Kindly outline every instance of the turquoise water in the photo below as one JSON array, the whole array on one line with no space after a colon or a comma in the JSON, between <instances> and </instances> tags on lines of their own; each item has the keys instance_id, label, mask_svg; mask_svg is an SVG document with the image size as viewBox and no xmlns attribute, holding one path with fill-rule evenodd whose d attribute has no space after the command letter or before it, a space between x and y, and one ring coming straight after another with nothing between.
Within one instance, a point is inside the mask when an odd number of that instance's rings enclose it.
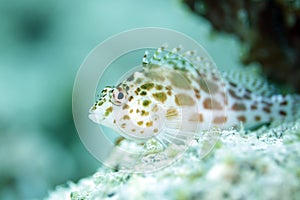
<instances>
[{"instance_id":1,"label":"turquoise water","mask_svg":"<svg viewBox=\"0 0 300 200\"><path fill-rule=\"evenodd\" d=\"M77 180L94 172L101 165L85 150L78 137L73 122L71 108L71 102L72 88L76 73L84 59L95 46L112 35L129 29L150 26L169 28L185 33L200 43L208 52L220 68L226 68L239 67L238 58L240 54L240 47L238 42L233 38L227 35L217 35L212 33L210 25L205 21L194 15L177 0L153 1L140 1L136 0L122 1L80 1L64 2L57 0L44 2L32 0L23 1L9 0L0 0L0 90L2 95L0 102L0 199L25 199L45 196L48 190L53 189L55 185L64 183L68 180ZM107 76L99 85L110 84L119 78L123 72L119 71L107 71ZM128 58L124 67L136 66L140 61Z\"/></svg>"}]
</instances>

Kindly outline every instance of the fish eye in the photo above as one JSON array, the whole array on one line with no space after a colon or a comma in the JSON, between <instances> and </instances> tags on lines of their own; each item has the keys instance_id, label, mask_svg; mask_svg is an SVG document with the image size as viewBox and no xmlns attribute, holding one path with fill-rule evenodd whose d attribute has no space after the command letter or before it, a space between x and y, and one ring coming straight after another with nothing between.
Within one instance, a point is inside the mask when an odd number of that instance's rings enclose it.
<instances>
[{"instance_id":1,"label":"fish eye","mask_svg":"<svg viewBox=\"0 0 300 200\"><path fill-rule=\"evenodd\" d=\"M125 99L126 95L124 91L120 88L115 88L113 92L113 102L117 105L121 105Z\"/></svg>"},{"instance_id":2,"label":"fish eye","mask_svg":"<svg viewBox=\"0 0 300 200\"><path fill-rule=\"evenodd\" d=\"M124 93L123 92L119 92L117 97L120 101L121 100L124 98Z\"/></svg>"}]
</instances>

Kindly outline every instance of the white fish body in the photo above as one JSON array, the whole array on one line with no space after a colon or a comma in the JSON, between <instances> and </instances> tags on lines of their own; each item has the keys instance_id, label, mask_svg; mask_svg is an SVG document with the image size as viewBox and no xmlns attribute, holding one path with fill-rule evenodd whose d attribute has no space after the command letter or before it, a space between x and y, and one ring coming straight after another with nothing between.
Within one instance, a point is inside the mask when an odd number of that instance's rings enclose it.
<instances>
[{"instance_id":1,"label":"white fish body","mask_svg":"<svg viewBox=\"0 0 300 200\"><path fill-rule=\"evenodd\" d=\"M212 68L213 64L209 58L202 57L191 51L181 53L179 48L174 49L168 53L163 47L157 50L149 60L146 53L143 60L143 69L134 73L116 87L108 87L104 88L99 99L91 108L89 117L95 122L111 128L127 138L137 140L145 140L154 136L164 143L168 143L184 141L186 136L190 136L202 130L206 130L213 127L228 128L236 126L242 122L245 127L252 127L264 123L269 122L276 118L280 119L293 117L297 108L299 97L290 95L285 96L264 94L268 89L261 89L264 85L259 86L258 82L250 77L245 78L241 78L223 74L221 75L217 70ZM263 90L258 92L251 90L252 88ZM249 87L243 87L248 84Z\"/></svg>"}]
</instances>

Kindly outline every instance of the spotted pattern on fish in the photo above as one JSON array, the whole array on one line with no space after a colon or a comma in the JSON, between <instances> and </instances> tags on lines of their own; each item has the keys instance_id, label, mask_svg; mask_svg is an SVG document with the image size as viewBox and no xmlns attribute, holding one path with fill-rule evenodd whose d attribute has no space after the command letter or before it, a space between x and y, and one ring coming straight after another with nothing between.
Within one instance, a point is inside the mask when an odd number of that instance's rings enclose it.
<instances>
[{"instance_id":1,"label":"spotted pattern on fish","mask_svg":"<svg viewBox=\"0 0 300 200\"><path fill-rule=\"evenodd\" d=\"M174 139L176 134L183 135L193 131L196 132L214 127L226 128L235 127L241 123L246 127L250 127L269 122L274 119L290 118L294 116L299 100L299 96L295 95L270 95L266 86L259 81L256 81L249 77L244 78L242 73L230 75L229 73L220 74L210 59L200 55L193 51L189 51L183 52L180 48L176 48L169 51L162 46L149 59L147 51L143 58L142 69L133 73L126 79L116 87L107 87L102 90L99 98L91 108L89 117L95 122L111 128L122 135L130 139L141 140L153 137L157 137L165 142Z\"/></svg>"}]
</instances>

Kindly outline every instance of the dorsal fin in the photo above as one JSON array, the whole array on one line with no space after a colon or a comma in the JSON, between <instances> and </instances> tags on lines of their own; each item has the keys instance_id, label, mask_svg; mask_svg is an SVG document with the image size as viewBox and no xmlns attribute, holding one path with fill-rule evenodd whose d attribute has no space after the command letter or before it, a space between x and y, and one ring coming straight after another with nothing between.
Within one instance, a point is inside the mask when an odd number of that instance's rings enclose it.
<instances>
[{"instance_id":1,"label":"dorsal fin","mask_svg":"<svg viewBox=\"0 0 300 200\"><path fill-rule=\"evenodd\" d=\"M174 48L170 51L166 50L166 46L160 46L149 58L149 53L150 52L146 51L143 57L143 61L142 63L145 68L149 67L167 65L171 66L172 68L185 70L184 69L192 67L193 68L192 64L185 58L181 51L182 51L181 47Z\"/></svg>"},{"instance_id":2,"label":"dorsal fin","mask_svg":"<svg viewBox=\"0 0 300 200\"><path fill-rule=\"evenodd\" d=\"M223 77L230 83L235 85L239 88L243 88L249 90L258 95L268 97L274 94L278 93L278 92L275 87L268 83L266 79L262 76L257 68L252 67L248 67L243 69L227 71L222 73Z\"/></svg>"},{"instance_id":3,"label":"dorsal fin","mask_svg":"<svg viewBox=\"0 0 300 200\"><path fill-rule=\"evenodd\" d=\"M182 47L181 46L171 49L170 51L166 49L167 45L163 45L156 50L151 57L149 57L149 53L147 50L144 55L142 63L144 68L150 68L154 66L157 66L168 65L175 69L182 70L195 70L199 72L199 73L206 74L213 73L217 72L217 69L215 69L213 62L209 57L201 55L198 55L196 51L190 50L184 51Z\"/></svg>"}]
</instances>

